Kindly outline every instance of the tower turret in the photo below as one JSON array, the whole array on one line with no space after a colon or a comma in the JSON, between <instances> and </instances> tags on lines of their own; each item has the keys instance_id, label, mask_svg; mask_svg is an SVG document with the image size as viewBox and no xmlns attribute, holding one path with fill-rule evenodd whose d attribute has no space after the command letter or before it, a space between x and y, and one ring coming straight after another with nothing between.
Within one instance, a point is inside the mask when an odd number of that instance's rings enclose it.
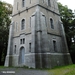
<instances>
[{"instance_id":1,"label":"tower turret","mask_svg":"<svg viewBox=\"0 0 75 75\"><path fill-rule=\"evenodd\" d=\"M14 5L13 9L12 22L10 26L10 30L8 46L8 52L6 57L5 66L24 66L24 65L29 67L36 68L51 68L55 66L59 66L63 65L70 64L72 63L70 55L68 49L66 41L65 36L63 25L60 19L59 11L58 8L56 0L16 0L16 1L14 0Z\"/></svg>"}]
</instances>

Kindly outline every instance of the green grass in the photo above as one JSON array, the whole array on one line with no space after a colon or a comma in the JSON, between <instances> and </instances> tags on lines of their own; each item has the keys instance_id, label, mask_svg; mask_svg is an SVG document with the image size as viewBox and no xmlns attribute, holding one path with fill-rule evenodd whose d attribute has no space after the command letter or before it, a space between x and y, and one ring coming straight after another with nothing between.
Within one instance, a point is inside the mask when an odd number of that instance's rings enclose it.
<instances>
[{"instance_id":1,"label":"green grass","mask_svg":"<svg viewBox=\"0 0 75 75\"><path fill-rule=\"evenodd\" d=\"M0 66L0 68L6 68L4 66Z\"/></svg>"},{"instance_id":2,"label":"green grass","mask_svg":"<svg viewBox=\"0 0 75 75\"><path fill-rule=\"evenodd\" d=\"M44 72L44 70L48 72L48 75L75 75L75 64L72 65L59 67L55 67L54 69L33 69L36 70L43 70ZM21 67L8 67L0 66L0 69L7 68L17 68L15 69L22 68L29 69L27 66ZM31 69L33 68L29 68Z\"/></svg>"},{"instance_id":3,"label":"green grass","mask_svg":"<svg viewBox=\"0 0 75 75\"><path fill-rule=\"evenodd\" d=\"M53 69L52 70L48 70L49 75L75 75L75 65L68 65L70 66L65 66Z\"/></svg>"},{"instance_id":4,"label":"green grass","mask_svg":"<svg viewBox=\"0 0 75 75\"><path fill-rule=\"evenodd\" d=\"M0 69L5 68L17 68L12 66L11 67L0 66Z\"/></svg>"}]
</instances>

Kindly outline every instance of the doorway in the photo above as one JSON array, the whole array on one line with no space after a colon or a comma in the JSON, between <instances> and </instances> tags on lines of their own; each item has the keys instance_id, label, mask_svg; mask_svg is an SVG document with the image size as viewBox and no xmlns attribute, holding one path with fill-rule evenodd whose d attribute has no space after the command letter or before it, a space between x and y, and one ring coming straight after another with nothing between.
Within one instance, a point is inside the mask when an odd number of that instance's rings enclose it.
<instances>
[{"instance_id":1,"label":"doorway","mask_svg":"<svg viewBox=\"0 0 75 75\"><path fill-rule=\"evenodd\" d=\"M19 61L20 64L23 65L25 61L25 49L26 48L22 47L20 49Z\"/></svg>"}]
</instances>

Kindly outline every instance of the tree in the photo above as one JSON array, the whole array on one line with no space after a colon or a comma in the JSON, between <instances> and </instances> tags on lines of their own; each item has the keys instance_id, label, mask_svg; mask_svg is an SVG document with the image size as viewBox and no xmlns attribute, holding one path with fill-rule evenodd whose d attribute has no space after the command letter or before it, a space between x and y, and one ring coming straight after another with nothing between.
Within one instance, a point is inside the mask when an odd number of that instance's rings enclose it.
<instances>
[{"instance_id":1,"label":"tree","mask_svg":"<svg viewBox=\"0 0 75 75\"><path fill-rule=\"evenodd\" d=\"M0 0L0 65L3 65L7 51L7 44L8 40L9 26L11 21L10 16L12 12L12 5L8 4L9 3L1 2Z\"/></svg>"},{"instance_id":2,"label":"tree","mask_svg":"<svg viewBox=\"0 0 75 75\"><path fill-rule=\"evenodd\" d=\"M73 14L71 9L70 8L69 10L67 6L64 6L60 3L58 3L59 10L62 22L63 22L64 27L65 31L68 44L69 49L70 51L70 47L72 40L71 42L72 34L72 30L70 28L72 27L72 23L74 16L74 14Z\"/></svg>"},{"instance_id":3,"label":"tree","mask_svg":"<svg viewBox=\"0 0 75 75\"><path fill-rule=\"evenodd\" d=\"M71 9L70 9L66 6L64 6L60 3L58 3L59 10L62 22L63 22L64 27L66 35L66 37L69 49L70 52L74 63L75 63L74 56L75 58L75 16Z\"/></svg>"}]
</instances>

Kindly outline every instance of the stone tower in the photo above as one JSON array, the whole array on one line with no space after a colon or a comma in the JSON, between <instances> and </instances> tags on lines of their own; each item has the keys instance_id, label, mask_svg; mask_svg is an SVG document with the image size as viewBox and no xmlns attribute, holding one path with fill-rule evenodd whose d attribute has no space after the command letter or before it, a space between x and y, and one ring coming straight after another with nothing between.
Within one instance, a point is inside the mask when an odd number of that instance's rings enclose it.
<instances>
[{"instance_id":1,"label":"stone tower","mask_svg":"<svg viewBox=\"0 0 75 75\"><path fill-rule=\"evenodd\" d=\"M66 42L64 30L62 22L61 23L58 7L56 0L14 0L13 14L12 18L12 22L10 26L10 31L9 36L8 47L7 54L5 62L5 66L24 66L24 65L29 67L36 68L51 68L55 66L59 66L63 65L72 64L71 59Z\"/></svg>"}]
</instances>

